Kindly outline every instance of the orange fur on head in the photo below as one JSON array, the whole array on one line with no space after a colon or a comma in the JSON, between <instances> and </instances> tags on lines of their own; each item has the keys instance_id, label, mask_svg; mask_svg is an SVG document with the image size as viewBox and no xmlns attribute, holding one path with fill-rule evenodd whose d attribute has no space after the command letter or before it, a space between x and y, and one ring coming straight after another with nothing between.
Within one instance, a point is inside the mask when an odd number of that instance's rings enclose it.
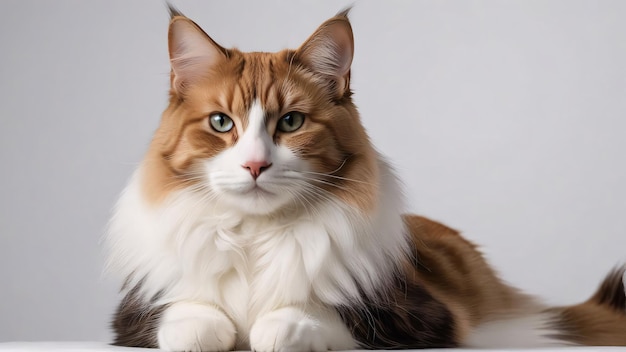
<instances>
[{"instance_id":1,"label":"orange fur on head","mask_svg":"<svg viewBox=\"0 0 626 352\"><path fill-rule=\"evenodd\" d=\"M325 48L319 45L319 37L342 34L340 40L349 41L348 47L352 47L352 34L345 15L339 15L325 23L299 50L286 50L276 53L246 53L220 47L194 23L186 17L175 15L170 24L170 54L172 61L170 103L163 115L161 123L150 146L146 163L145 193L150 202L159 203L172 191L199 182L194 168L198 161L211 158L228 148L234 146L247 127L247 114L254 100L260 100L266 114L267 127L276 144L285 145L311 164L316 172L332 178L333 185L321 184L320 187L335 194L347 203L366 210L375 207L376 188L371 186L377 178L376 156L352 102L349 87L349 61L346 67L334 67L323 58ZM294 133L282 133L275 128L278 118L291 111L303 112L306 117L304 126ZM216 133L208 125L208 116L215 112L223 112L234 120L237 127L228 133ZM181 31L194 33L193 39L178 45L176 35ZM200 44L210 49L186 51L185 45ZM332 77L333 69L341 70L341 77ZM345 138L344 134L350 134L353 138ZM341 54L351 56L351 52Z\"/></svg>"}]
</instances>

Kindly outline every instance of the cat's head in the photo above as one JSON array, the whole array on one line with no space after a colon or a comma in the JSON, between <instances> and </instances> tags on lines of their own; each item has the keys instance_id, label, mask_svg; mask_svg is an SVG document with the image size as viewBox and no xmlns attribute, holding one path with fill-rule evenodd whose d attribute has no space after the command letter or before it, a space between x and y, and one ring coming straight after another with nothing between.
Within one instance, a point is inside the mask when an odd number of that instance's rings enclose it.
<instances>
[{"instance_id":1,"label":"cat's head","mask_svg":"<svg viewBox=\"0 0 626 352\"><path fill-rule=\"evenodd\" d=\"M267 214L289 207L313 207L321 201L332 199L366 210L372 207L376 199L378 170L376 157L351 98L350 72L354 49L352 30L346 12L342 12L322 24L298 49L281 51L276 53L246 52L221 47L191 20L173 10L169 30L169 48L171 67L170 104L164 113L146 159L145 190L149 199L157 203L166 198L168 194L186 187L206 195L206 200L249 214Z\"/></svg>"}]
</instances>

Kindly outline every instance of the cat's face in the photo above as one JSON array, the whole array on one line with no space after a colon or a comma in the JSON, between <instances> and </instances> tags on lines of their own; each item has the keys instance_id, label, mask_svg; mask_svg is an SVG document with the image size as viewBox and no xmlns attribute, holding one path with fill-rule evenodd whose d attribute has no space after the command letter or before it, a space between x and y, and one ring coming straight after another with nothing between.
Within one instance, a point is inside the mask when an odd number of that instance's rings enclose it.
<instances>
[{"instance_id":1,"label":"cat's face","mask_svg":"<svg viewBox=\"0 0 626 352\"><path fill-rule=\"evenodd\" d=\"M371 147L350 97L349 75L353 49L352 33L347 17L343 13L326 22L298 49L272 53L245 53L220 47L193 22L182 16L174 16L170 25L169 39L172 68L171 104L165 112L151 148L161 158L164 168L160 173L170 173L156 183L177 182L205 194L207 200L249 214L267 214L288 206L308 208L318 201L334 197L355 205L365 205L371 196L360 184L375 172Z\"/></svg>"},{"instance_id":2,"label":"cat's face","mask_svg":"<svg viewBox=\"0 0 626 352\"><path fill-rule=\"evenodd\" d=\"M181 116L192 121L197 118L182 134L174 155L182 152L178 161L182 167L188 164L199 174L203 182L219 200L249 213L263 213L275 210L297 199L304 201L306 193L315 194L323 193L324 179L320 174L325 175L340 167L346 156L339 143L331 133L341 119L351 119L350 115L345 116L345 110L332 103L323 90L307 82L306 73L296 68L289 68L287 53L275 54L244 54L231 52L230 59L222 66L224 71L211 74L202 84L189 88L182 105L192 108Z\"/></svg>"}]
</instances>

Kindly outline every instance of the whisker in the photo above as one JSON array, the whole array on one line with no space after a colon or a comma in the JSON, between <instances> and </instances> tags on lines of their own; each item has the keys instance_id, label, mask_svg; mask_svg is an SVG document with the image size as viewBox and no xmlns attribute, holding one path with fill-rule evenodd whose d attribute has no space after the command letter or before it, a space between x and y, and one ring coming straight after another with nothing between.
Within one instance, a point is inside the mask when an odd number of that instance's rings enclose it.
<instances>
[{"instance_id":1,"label":"whisker","mask_svg":"<svg viewBox=\"0 0 626 352\"><path fill-rule=\"evenodd\" d=\"M323 200L334 202L334 198L332 194L332 193L329 192L320 187L310 184L307 183L302 189L303 192L305 192L310 195L317 197L322 197Z\"/></svg>"},{"instance_id":2,"label":"whisker","mask_svg":"<svg viewBox=\"0 0 626 352\"><path fill-rule=\"evenodd\" d=\"M376 184L368 182L351 178L344 177L330 174L327 174L309 171L300 171L301 173L315 175L321 176L328 177L341 180L370 185L374 186Z\"/></svg>"},{"instance_id":3,"label":"whisker","mask_svg":"<svg viewBox=\"0 0 626 352\"><path fill-rule=\"evenodd\" d=\"M330 172L330 174L333 174L341 170L345 165L347 161L350 157L351 156L349 156L345 158L340 166L335 170Z\"/></svg>"},{"instance_id":4,"label":"whisker","mask_svg":"<svg viewBox=\"0 0 626 352\"><path fill-rule=\"evenodd\" d=\"M294 177L288 176L284 178L291 178L303 180L312 181L320 183L337 188L346 191L350 190L347 187L340 185L327 181L316 178L303 176L303 175L298 176L300 177Z\"/></svg>"}]
</instances>

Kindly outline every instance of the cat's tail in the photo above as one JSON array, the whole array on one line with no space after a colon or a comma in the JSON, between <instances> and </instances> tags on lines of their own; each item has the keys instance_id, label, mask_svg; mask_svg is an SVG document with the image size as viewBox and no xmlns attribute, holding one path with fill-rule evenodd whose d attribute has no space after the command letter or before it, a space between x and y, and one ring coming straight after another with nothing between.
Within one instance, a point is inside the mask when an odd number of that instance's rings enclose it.
<instances>
[{"instance_id":1,"label":"cat's tail","mask_svg":"<svg viewBox=\"0 0 626 352\"><path fill-rule=\"evenodd\" d=\"M549 309L548 312L555 313L557 318L553 325L560 331L557 337L575 344L588 345L618 345L622 346L626 345L626 295L624 283L624 275L626 271L626 265L614 269L609 273L593 296L585 302L573 306Z\"/></svg>"},{"instance_id":2,"label":"cat's tail","mask_svg":"<svg viewBox=\"0 0 626 352\"><path fill-rule=\"evenodd\" d=\"M489 348L498 347L536 347L562 345L613 346L626 346L626 295L624 283L624 275L626 271L626 265L614 269L607 275L594 295L585 302L573 306L531 309L527 314L518 314L488 321L476 327L468 337L464 344L469 347Z\"/></svg>"}]
</instances>

